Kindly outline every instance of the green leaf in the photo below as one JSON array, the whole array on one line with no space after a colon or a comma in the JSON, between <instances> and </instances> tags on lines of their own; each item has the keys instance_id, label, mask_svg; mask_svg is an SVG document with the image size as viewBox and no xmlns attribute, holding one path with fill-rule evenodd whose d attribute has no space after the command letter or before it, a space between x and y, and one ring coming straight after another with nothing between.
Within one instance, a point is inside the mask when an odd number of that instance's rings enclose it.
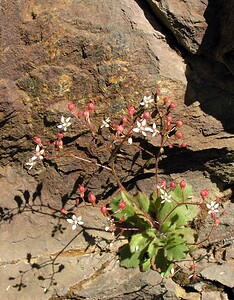
<instances>
[{"instance_id":1,"label":"green leaf","mask_svg":"<svg viewBox=\"0 0 234 300\"><path fill-rule=\"evenodd\" d=\"M140 208L147 213L149 212L150 202L149 198L146 194L139 192L135 195L135 199L136 199L138 203Z\"/></svg>"},{"instance_id":2,"label":"green leaf","mask_svg":"<svg viewBox=\"0 0 234 300\"><path fill-rule=\"evenodd\" d=\"M143 272L147 271L147 268L148 270L151 266L151 262L150 259L146 259L141 265L141 269Z\"/></svg>"},{"instance_id":3,"label":"green leaf","mask_svg":"<svg viewBox=\"0 0 234 300\"><path fill-rule=\"evenodd\" d=\"M169 263L167 269L163 272L161 272L161 276L165 278L167 278L172 274L172 270L174 266L174 263L170 263L170 265Z\"/></svg>"},{"instance_id":4,"label":"green leaf","mask_svg":"<svg viewBox=\"0 0 234 300\"><path fill-rule=\"evenodd\" d=\"M186 185L186 187L182 190L180 186L181 185L177 185L170 193L171 194L173 199L177 202L185 202L191 199L192 195L192 186L190 185Z\"/></svg>"},{"instance_id":5,"label":"green leaf","mask_svg":"<svg viewBox=\"0 0 234 300\"><path fill-rule=\"evenodd\" d=\"M186 257L187 253L189 252L189 248L188 247L185 243L185 240L179 236L176 235L171 238L169 236L168 241L164 248L165 257L169 260L172 261L178 261Z\"/></svg>"},{"instance_id":6,"label":"green leaf","mask_svg":"<svg viewBox=\"0 0 234 300\"><path fill-rule=\"evenodd\" d=\"M119 252L120 258L120 265L126 268L135 268L138 266L139 266L141 259L140 260L141 253L139 252L131 253L129 245L129 243L121 248Z\"/></svg>"},{"instance_id":7,"label":"green leaf","mask_svg":"<svg viewBox=\"0 0 234 300\"><path fill-rule=\"evenodd\" d=\"M110 206L112 210L114 213L117 212L115 215L114 216L119 219L123 218L124 217L126 221L127 219L135 215L133 204L132 206L132 201L131 199L126 192L122 191L122 192L113 198L110 204ZM122 211L118 212L117 211L119 210L119 205L122 200L126 202L126 206Z\"/></svg>"},{"instance_id":8,"label":"green leaf","mask_svg":"<svg viewBox=\"0 0 234 300\"><path fill-rule=\"evenodd\" d=\"M150 237L143 233L139 233L132 236L131 240L129 246L130 244L130 249L131 253L138 252L140 252L145 249L150 242Z\"/></svg>"},{"instance_id":9,"label":"green leaf","mask_svg":"<svg viewBox=\"0 0 234 300\"><path fill-rule=\"evenodd\" d=\"M158 238L156 238L149 244L148 249L148 251L147 249L150 258L153 258L151 257L156 256L159 249L159 248L163 246L163 242L162 244Z\"/></svg>"}]
</instances>

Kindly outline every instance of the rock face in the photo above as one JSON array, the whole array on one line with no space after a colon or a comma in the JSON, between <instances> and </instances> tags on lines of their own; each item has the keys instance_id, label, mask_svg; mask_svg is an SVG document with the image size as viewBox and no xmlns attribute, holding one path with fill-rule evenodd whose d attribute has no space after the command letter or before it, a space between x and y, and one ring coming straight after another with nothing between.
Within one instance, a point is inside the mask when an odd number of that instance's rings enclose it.
<instances>
[{"instance_id":1,"label":"rock face","mask_svg":"<svg viewBox=\"0 0 234 300\"><path fill-rule=\"evenodd\" d=\"M166 287L159 287L161 279L154 270L143 274L136 270L123 270L119 267L115 252L118 246L108 252L104 251L112 237L104 231L99 232L100 225L104 229L106 220L100 214L98 209L77 209L85 221L85 230L74 232L68 227L65 216L60 213L61 207L72 208L78 195L77 188L83 181L88 189L104 200L117 189L114 177L106 170L100 170L95 163L105 162L109 159L104 152L94 152L92 135L83 135L79 127L73 126L64 139L66 152L95 162L88 164L69 155L47 161L29 171L25 164L32 155L35 146L32 141L34 136L40 136L44 142L55 139L58 132L57 126L62 116L71 116L66 106L71 102L82 108L91 100L95 103L97 120L123 113L128 106L139 102L145 94L160 89L161 95L177 101L177 116L185 122L185 137L189 144L188 150L172 150L168 159L161 162L160 177L176 180L184 178L194 185L195 195L203 188L209 188L211 198L217 196L230 198L234 182L233 89L234 78L233 43L233 22L234 6L233 1L201 1L189 0L185 1L153 0L144 1L124 0L106 0L12 1L2 0L0 6L1 29L0 42L1 53L0 84L0 120L1 124L0 171L0 188L1 192L0 211L1 239L3 243L0 251L1 291L3 299L84 299L104 299L100 285L105 285L105 299L154 299L156 295L167 295L167 299L178 299L184 291L178 293L178 288L168 281ZM143 157L137 157L133 166L131 159L122 160L120 171L126 185L131 189L134 182L146 190L152 187L151 170L144 176L135 179L136 166L142 166L145 162ZM183 298L196 299L199 295L183 295ZM132 289L128 290L130 281Z\"/></svg>"}]
</instances>

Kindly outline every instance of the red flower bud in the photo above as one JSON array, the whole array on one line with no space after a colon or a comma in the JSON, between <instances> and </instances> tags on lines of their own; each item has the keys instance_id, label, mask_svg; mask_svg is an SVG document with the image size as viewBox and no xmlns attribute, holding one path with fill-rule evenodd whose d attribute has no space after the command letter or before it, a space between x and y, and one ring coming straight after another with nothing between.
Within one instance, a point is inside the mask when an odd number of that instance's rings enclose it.
<instances>
[{"instance_id":1,"label":"red flower bud","mask_svg":"<svg viewBox=\"0 0 234 300\"><path fill-rule=\"evenodd\" d=\"M61 130L58 134L58 139L62 139L64 136L64 134Z\"/></svg>"},{"instance_id":2,"label":"red flower bud","mask_svg":"<svg viewBox=\"0 0 234 300\"><path fill-rule=\"evenodd\" d=\"M119 209L122 210L126 207L126 202L122 200L119 204Z\"/></svg>"},{"instance_id":3,"label":"red flower bud","mask_svg":"<svg viewBox=\"0 0 234 300\"><path fill-rule=\"evenodd\" d=\"M88 110L84 110L83 113L84 118L87 119L89 118L89 111Z\"/></svg>"},{"instance_id":4,"label":"red flower bud","mask_svg":"<svg viewBox=\"0 0 234 300\"><path fill-rule=\"evenodd\" d=\"M177 122L177 126L178 128L182 127L183 123L183 121L179 120Z\"/></svg>"},{"instance_id":5,"label":"red flower bud","mask_svg":"<svg viewBox=\"0 0 234 300\"><path fill-rule=\"evenodd\" d=\"M68 108L70 111L74 111L74 105L71 103L68 104Z\"/></svg>"},{"instance_id":6,"label":"red flower bud","mask_svg":"<svg viewBox=\"0 0 234 300\"><path fill-rule=\"evenodd\" d=\"M170 190L174 189L175 188L177 184L175 182L171 182L170 185Z\"/></svg>"},{"instance_id":7,"label":"red flower bud","mask_svg":"<svg viewBox=\"0 0 234 300\"><path fill-rule=\"evenodd\" d=\"M168 97L164 97L163 101L165 105L169 100Z\"/></svg>"},{"instance_id":8,"label":"red flower bud","mask_svg":"<svg viewBox=\"0 0 234 300\"><path fill-rule=\"evenodd\" d=\"M146 112L143 114L143 118L147 120L148 119L150 119L150 112Z\"/></svg>"},{"instance_id":9,"label":"red flower bud","mask_svg":"<svg viewBox=\"0 0 234 300\"><path fill-rule=\"evenodd\" d=\"M181 132L176 132L176 137L177 139L181 139L183 137L183 133Z\"/></svg>"},{"instance_id":10,"label":"red flower bud","mask_svg":"<svg viewBox=\"0 0 234 300\"><path fill-rule=\"evenodd\" d=\"M162 185L163 189L167 189L166 188L167 185L166 180L162 180L161 183L161 187Z\"/></svg>"},{"instance_id":11,"label":"red flower bud","mask_svg":"<svg viewBox=\"0 0 234 300\"><path fill-rule=\"evenodd\" d=\"M90 102L88 105L88 110L90 111L94 111L95 109L94 103Z\"/></svg>"},{"instance_id":12,"label":"red flower bud","mask_svg":"<svg viewBox=\"0 0 234 300\"><path fill-rule=\"evenodd\" d=\"M127 122L127 117L123 117L121 121L123 123L121 124L126 124Z\"/></svg>"},{"instance_id":13,"label":"red flower bud","mask_svg":"<svg viewBox=\"0 0 234 300\"><path fill-rule=\"evenodd\" d=\"M84 196L85 188L83 185L80 185L78 189L81 195Z\"/></svg>"},{"instance_id":14,"label":"red flower bud","mask_svg":"<svg viewBox=\"0 0 234 300\"><path fill-rule=\"evenodd\" d=\"M35 143L39 145L39 146L42 145L41 139L37 136L36 135L33 139Z\"/></svg>"},{"instance_id":15,"label":"red flower bud","mask_svg":"<svg viewBox=\"0 0 234 300\"><path fill-rule=\"evenodd\" d=\"M133 116L135 112L135 110L134 106L129 106L128 109L128 114L131 116Z\"/></svg>"},{"instance_id":16,"label":"red flower bud","mask_svg":"<svg viewBox=\"0 0 234 300\"><path fill-rule=\"evenodd\" d=\"M169 124L172 120L172 117L173 116L169 115L167 117L167 121Z\"/></svg>"},{"instance_id":17,"label":"red flower bud","mask_svg":"<svg viewBox=\"0 0 234 300\"><path fill-rule=\"evenodd\" d=\"M183 179L180 183L181 190L182 189L184 189L186 187L186 183Z\"/></svg>"},{"instance_id":18,"label":"red flower bud","mask_svg":"<svg viewBox=\"0 0 234 300\"><path fill-rule=\"evenodd\" d=\"M105 205L103 205L100 210L101 210L101 211L105 216L107 212L108 211Z\"/></svg>"},{"instance_id":19,"label":"red flower bud","mask_svg":"<svg viewBox=\"0 0 234 300\"><path fill-rule=\"evenodd\" d=\"M215 225L217 228L220 224L220 220L221 219L217 218L215 220Z\"/></svg>"},{"instance_id":20,"label":"red flower bud","mask_svg":"<svg viewBox=\"0 0 234 300\"><path fill-rule=\"evenodd\" d=\"M180 147L182 148L186 148L188 146L187 141L186 143L185 141L181 143Z\"/></svg>"},{"instance_id":21,"label":"red flower bud","mask_svg":"<svg viewBox=\"0 0 234 300\"><path fill-rule=\"evenodd\" d=\"M90 193L88 197L88 201L91 203L93 204L91 205L94 205L96 201L96 196L94 194Z\"/></svg>"},{"instance_id":22,"label":"red flower bud","mask_svg":"<svg viewBox=\"0 0 234 300\"><path fill-rule=\"evenodd\" d=\"M116 129L118 134L121 134L123 132L124 128L124 126L122 124L118 126L117 127Z\"/></svg>"},{"instance_id":23,"label":"red flower bud","mask_svg":"<svg viewBox=\"0 0 234 300\"><path fill-rule=\"evenodd\" d=\"M60 211L61 213L66 214L67 214L67 210L64 208L63 207Z\"/></svg>"},{"instance_id":24,"label":"red flower bud","mask_svg":"<svg viewBox=\"0 0 234 300\"><path fill-rule=\"evenodd\" d=\"M171 102L170 104L170 108L173 109L176 107L176 103L175 102Z\"/></svg>"},{"instance_id":25,"label":"red flower bud","mask_svg":"<svg viewBox=\"0 0 234 300\"><path fill-rule=\"evenodd\" d=\"M205 197L207 197L209 193L210 192L206 189L205 189L201 191L200 194L203 199L205 199Z\"/></svg>"},{"instance_id":26,"label":"red flower bud","mask_svg":"<svg viewBox=\"0 0 234 300\"><path fill-rule=\"evenodd\" d=\"M77 117L80 118L81 118L81 117L83 114L82 110L81 112L80 110L77 114Z\"/></svg>"}]
</instances>

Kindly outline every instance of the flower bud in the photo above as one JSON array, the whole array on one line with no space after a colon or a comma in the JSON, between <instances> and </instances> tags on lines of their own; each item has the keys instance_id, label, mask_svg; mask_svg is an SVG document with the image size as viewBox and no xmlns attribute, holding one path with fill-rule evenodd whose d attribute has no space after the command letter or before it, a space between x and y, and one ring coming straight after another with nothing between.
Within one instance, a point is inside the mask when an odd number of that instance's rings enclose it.
<instances>
[{"instance_id":1,"label":"flower bud","mask_svg":"<svg viewBox=\"0 0 234 300\"><path fill-rule=\"evenodd\" d=\"M123 132L124 128L125 127L121 124L122 125L117 126L116 130L117 132L117 134L121 134Z\"/></svg>"},{"instance_id":2,"label":"flower bud","mask_svg":"<svg viewBox=\"0 0 234 300\"><path fill-rule=\"evenodd\" d=\"M58 139L62 139L64 136L64 134L61 130L58 134Z\"/></svg>"},{"instance_id":3,"label":"flower bud","mask_svg":"<svg viewBox=\"0 0 234 300\"><path fill-rule=\"evenodd\" d=\"M90 111L94 111L95 109L94 103L92 102L91 101L88 105L88 110Z\"/></svg>"},{"instance_id":4,"label":"flower bud","mask_svg":"<svg viewBox=\"0 0 234 300\"><path fill-rule=\"evenodd\" d=\"M163 101L165 105L169 100L168 97L164 97Z\"/></svg>"},{"instance_id":5,"label":"flower bud","mask_svg":"<svg viewBox=\"0 0 234 300\"><path fill-rule=\"evenodd\" d=\"M185 141L181 143L180 147L182 148L186 148L188 146L187 141L186 143Z\"/></svg>"},{"instance_id":6,"label":"flower bud","mask_svg":"<svg viewBox=\"0 0 234 300\"><path fill-rule=\"evenodd\" d=\"M218 218L216 218L214 224L215 222L215 226L218 227L220 224L220 219Z\"/></svg>"},{"instance_id":7,"label":"flower bud","mask_svg":"<svg viewBox=\"0 0 234 300\"><path fill-rule=\"evenodd\" d=\"M183 123L183 121L179 120L177 122L177 126L178 128L182 127Z\"/></svg>"},{"instance_id":8,"label":"flower bud","mask_svg":"<svg viewBox=\"0 0 234 300\"><path fill-rule=\"evenodd\" d=\"M119 204L119 209L122 210L126 207L126 202L122 200Z\"/></svg>"},{"instance_id":9,"label":"flower bud","mask_svg":"<svg viewBox=\"0 0 234 300\"><path fill-rule=\"evenodd\" d=\"M180 186L182 190L186 187L186 183L183 179L180 183Z\"/></svg>"},{"instance_id":10,"label":"flower bud","mask_svg":"<svg viewBox=\"0 0 234 300\"><path fill-rule=\"evenodd\" d=\"M161 183L161 187L162 185L163 189L167 189L166 188L167 185L166 180L162 180Z\"/></svg>"},{"instance_id":11,"label":"flower bud","mask_svg":"<svg viewBox=\"0 0 234 300\"><path fill-rule=\"evenodd\" d=\"M106 206L104 205L103 205L100 210L101 210L101 211L105 216L107 212L108 211Z\"/></svg>"},{"instance_id":12,"label":"flower bud","mask_svg":"<svg viewBox=\"0 0 234 300\"><path fill-rule=\"evenodd\" d=\"M146 112L143 114L143 118L147 120L148 119L150 119L150 112Z\"/></svg>"},{"instance_id":13,"label":"flower bud","mask_svg":"<svg viewBox=\"0 0 234 300\"><path fill-rule=\"evenodd\" d=\"M172 117L173 116L169 115L167 117L167 121L169 124L172 120Z\"/></svg>"},{"instance_id":14,"label":"flower bud","mask_svg":"<svg viewBox=\"0 0 234 300\"><path fill-rule=\"evenodd\" d=\"M83 113L84 118L87 120L89 117L89 111L88 110L84 110Z\"/></svg>"},{"instance_id":15,"label":"flower bud","mask_svg":"<svg viewBox=\"0 0 234 300\"><path fill-rule=\"evenodd\" d=\"M176 132L176 137L177 139L181 139L183 137L183 133L181 132Z\"/></svg>"},{"instance_id":16,"label":"flower bud","mask_svg":"<svg viewBox=\"0 0 234 300\"><path fill-rule=\"evenodd\" d=\"M91 204L92 202L93 207L96 201L96 196L94 194L90 193L88 197L88 200Z\"/></svg>"},{"instance_id":17,"label":"flower bud","mask_svg":"<svg viewBox=\"0 0 234 300\"><path fill-rule=\"evenodd\" d=\"M85 188L83 185L80 185L78 189L80 194L81 194L82 198L84 196Z\"/></svg>"},{"instance_id":18,"label":"flower bud","mask_svg":"<svg viewBox=\"0 0 234 300\"><path fill-rule=\"evenodd\" d=\"M128 108L128 112L129 116L133 116L135 112L135 110L134 106L129 106Z\"/></svg>"},{"instance_id":19,"label":"flower bud","mask_svg":"<svg viewBox=\"0 0 234 300\"><path fill-rule=\"evenodd\" d=\"M36 135L33 139L35 143L39 145L40 147L42 144L41 139L37 136Z\"/></svg>"},{"instance_id":20,"label":"flower bud","mask_svg":"<svg viewBox=\"0 0 234 300\"><path fill-rule=\"evenodd\" d=\"M177 184L175 182L171 182L170 185L170 190L174 189L175 188Z\"/></svg>"},{"instance_id":21,"label":"flower bud","mask_svg":"<svg viewBox=\"0 0 234 300\"><path fill-rule=\"evenodd\" d=\"M69 103L68 106L68 108L71 112L74 111L74 105L71 103Z\"/></svg>"},{"instance_id":22,"label":"flower bud","mask_svg":"<svg viewBox=\"0 0 234 300\"><path fill-rule=\"evenodd\" d=\"M82 117L83 113L82 111L78 111L77 113L77 117L80 118Z\"/></svg>"},{"instance_id":23,"label":"flower bud","mask_svg":"<svg viewBox=\"0 0 234 300\"><path fill-rule=\"evenodd\" d=\"M176 106L176 102L171 102L170 105L170 109L174 109Z\"/></svg>"},{"instance_id":24,"label":"flower bud","mask_svg":"<svg viewBox=\"0 0 234 300\"><path fill-rule=\"evenodd\" d=\"M205 189L201 191L200 194L203 199L205 199L205 197L207 197L209 193L210 192L206 189Z\"/></svg>"},{"instance_id":25,"label":"flower bud","mask_svg":"<svg viewBox=\"0 0 234 300\"><path fill-rule=\"evenodd\" d=\"M127 122L127 117L123 117L121 121L123 123L121 124L126 124Z\"/></svg>"}]
</instances>

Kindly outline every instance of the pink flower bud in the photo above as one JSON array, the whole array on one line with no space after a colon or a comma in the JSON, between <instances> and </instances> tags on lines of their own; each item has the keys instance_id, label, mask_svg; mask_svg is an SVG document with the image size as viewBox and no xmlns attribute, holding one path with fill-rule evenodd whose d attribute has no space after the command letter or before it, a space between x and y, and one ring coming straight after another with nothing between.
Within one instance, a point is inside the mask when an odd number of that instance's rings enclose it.
<instances>
[{"instance_id":1,"label":"pink flower bud","mask_svg":"<svg viewBox=\"0 0 234 300\"><path fill-rule=\"evenodd\" d=\"M68 213L66 209L64 208L63 207L60 211L61 213L66 214Z\"/></svg>"},{"instance_id":2,"label":"pink flower bud","mask_svg":"<svg viewBox=\"0 0 234 300\"><path fill-rule=\"evenodd\" d=\"M171 123L169 121L166 127L168 131L170 128L171 130Z\"/></svg>"},{"instance_id":3,"label":"pink flower bud","mask_svg":"<svg viewBox=\"0 0 234 300\"><path fill-rule=\"evenodd\" d=\"M58 134L58 139L62 139L64 136L64 134L61 130Z\"/></svg>"},{"instance_id":4,"label":"pink flower bud","mask_svg":"<svg viewBox=\"0 0 234 300\"><path fill-rule=\"evenodd\" d=\"M123 117L121 121L123 123L121 124L126 124L127 122L127 117Z\"/></svg>"},{"instance_id":5,"label":"pink flower bud","mask_svg":"<svg viewBox=\"0 0 234 300\"><path fill-rule=\"evenodd\" d=\"M155 94L158 95L160 95L160 90L156 90Z\"/></svg>"},{"instance_id":6,"label":"pink flower bud","mask_svg":"<svg viewBox=\"0 0 234 300\"><path fill-rule=\"evenodd\" d=\"M82 198L84 196L85 188L83 185L80 185L78 189L80 194L81 194Z\"/></svg>"},{"instance_id":7,"label":"pink flower bud","mask_svg":"<svg viewBox=\"0 0 234 300\"><path fill-rule=\"evenodd\" d=\"M176 132L176 137L177 139L181 139L183 137L183 133L181 132Z\"/></svg>"},{"instance_id":8,"label":"pink flower bud","mask_svg":"<svg viewBox=\"0 0 234 300\"><path fill-rule=\"evenodd\" d=\"M177 184L175 182L171 182L170 185L170 190L174 189L175 188Z\"/></svg>"},{"instance_id":9,"label":"pink flower bud","mask_svg":"<svg viewBox=\"0 0 234 300\"><path fill-rule=\"evenodd\" d=\"M171 102L170 105L170 109L174 109L176 106L176 102Z\"/></svg>"},{"instance_id":10,"label":"pink flower bud","mask_svg":"<svg viewBox=\"0 0 234 300\"><path fill-rule=\"evenodd\" d=\"M120 220L120 222L124 222L125 220L125 218L123 216Z\"/></svg>"},{"instance_id":11,"label":"pink flower bud","mask_svg":"<svg viewBox=\"0 0 234 300\"><path fill-rule=\"evenodd\" d=\"M209 192L207 189L205 189L201 191L200 194L203 199L204 199L208 196Z\"/></svg>"},{"instance_id":12,"label":"pink flower bud","mask_svg":"<svg viewBox=\"0 0 234 300\"><path fill-rule=\"evenodd\" d=\"M180 147L182 148L186 148L188 146L187 141L186 143L185 141L181 143Z\"/></svg>"},{"instance_id":13,"label":"pink flower bud","mask_svg":"<svg viewBox=\"0 0 234 300\"><path fill-rule=\"evenodd\" d=\"M180 183L180 186L182 190L186 187L186 183L183 179Z\"/></svg>"},{"instance_id":14,"label":"pink flower bud","mask_svg":"<svg viewBox=\"0 0 234 300\"><path fill-rule=\"evenodd\" d=\"M169 100L168 97L164 97L163 101L165 105Z\"/></svg>"},{"instance_id":15,"label":"pink flower bud","mask_svg":"<svg viewBox=\"0 0 234 300\"><path fill-rule=\"evenodd\" d=\"M166 188L167 185L166 180L162 180L161 183L161 187L162 185L163 189L167 189Z\"/></svg>"},{"instance_id":16,"label":"pink flower bud","mask_svg":"<svg viewBox=\"0 0 234 300\"><path fill-rule=\"evenodd\" d=\"M172 120L172 117L173 116L169 115L167 117L167 121L169 124Z\"/></svg>"},{"instance_id":17,"label":"pink flower bud","mask_svg":"<svg viewBox=\"0 0 234 300\"><path fill-rule=\"evenodd\" d=\"M216 202L220 202L221 198L220 197L216 197Z\"/></svg>"},{"instance_id":18,"label":"pink flower bud","mask_svg":"<svg viewBox=\"0 0 234 300\"><path fill-rule=\"evenodd\" d=\"M143 114L143 118L147 120L150 119L150 112L146 112Z\"/></svg>"},{"instance_id":19,"label":"pink flower bud","mask_svg":"<svg viewBox=\"0 0 234 300\"><path fill-rule=\"evenodd\" d=\"M33 139L35 143L39 145L39 146L42 145L41 139L37 136L36 135Z\"/></svg>"},{"instance_id":20,"label":"pink flower bud","mask_svg":"<svg viewBox=\"0 0 234 300\"><path fill-rule=\"evenodd\" d=\"M135 112L135 110L134 106L129 106L128 108L128 112L129 116L133 116Z\"/></svg>"},{"instance_id":21,"label":"pink flower bud","mask_svg":"<svg viewBox=\"0 0 234 300\"><path fill-rule=\"evenodd\" d=\"M74 111L74 105L71 103L69 103L68 106L68 108L71 112Z\"/></svg>"},{"instance_id":22,"label":"pink flower bud","mask_svg":"<svg viewBox=\"0 0 234 300\"><path fill-rule=\"evenodd\" d=\"M220 224L220 219L218 218L216 218L214 224L215 222L215 226L218 227Z\"/></svg>"},{"instance_id":23,"label":"pink flower bud","mask_svg":"<svg viewBox=\"0 0 234 300\"><path fill-rule=\"evenodd\" d=\"M214 219L215 219L216 213L217 212L213 211L211 213L211 218Z\"/></svg>"},{"instance_id":24,"label":"pink flower bud","mask_svg":"<svg viewBox=\"0 0 234 300\"><path fill-rule=\"evenodd\" d=\"M121 124L122 125L117 126L116 130L117 132L117 134L121 134L123 132L124 128L125 127Z\"/></svg>"},{"instance_id":25,"label":"pink flower bud","mask_svg":"<svg viewBox=\"0 0 234 300\"><path fill-rule=\"evenodd\" d=\"M96 201L96 196L94 194L90 193L88 197L88 200L91 204L92 202L93 207Z\"/></svg>"},{"instance_id":26,"label":"pink flower bud","mask_svg":"<svg viewBox=\"0 0 234 300\"><path fill-rule=\"evenodd\" d=\"M83 113L84 118L87 120L89 117L89 111L88 110L84 110Z\"/></svg>"},{"instance_id":27,"label":"pink flower bud","mask_svg":"<svg viewBox=\"0 0 234 300\"><path fill-rule=\"evenodd\" d=\"M90 111L94 111L95 109L94 103L92 102L91 101L88 105L88 110Z\"/></svg>"},{"instance_id":28,"label":"pink flower bud","mask_svg":"<svg viewBox=\"0 0 234 300\"><path fill-rule=\"evenodd\" d=\"M79 118L81 118L83 114L83 112L82 111L78 111L77 116Z\"/></svg>"},{"instance_id":29,"label":"pink flower bud","mask_svg":"<svg viewBox=\"0 0 234 300\"><path fill-rule=\"evenodd\" d=\"M51 143L49 140L45 142L47 143L46 144L49 146Z\"/></svg>"},{"instance_id":30,"label":"pink flower bud","mask_svg":"<svg viewBox=\"0 0 234 300\"><path fill-rule=\"evenodd\" d=\"M178 128L182 127L183 123L183 121L179 120L177 122L177 126Z\"/></svg>"},{"instance_id":31,"label":"pink flower bud","mask_svg":"<svg viewBox=\"0 0 234 300\"><path fill-rule=\"evenodd\" d=\"M101 211L105 216L107 212L108 211L106 206L104 205L103 205L100 210L101 210Z\"/></svg>"},{"instance_id":32,"label":"pink flower bud","mask_svg":"<svg viewBox=\"0 0 234 300\"><path fill-rule=\"evenodd\" d=\"M126 202L122 200L119 204L119 209L122 210L126 207Z\"/></svg>"}]
</instances>

